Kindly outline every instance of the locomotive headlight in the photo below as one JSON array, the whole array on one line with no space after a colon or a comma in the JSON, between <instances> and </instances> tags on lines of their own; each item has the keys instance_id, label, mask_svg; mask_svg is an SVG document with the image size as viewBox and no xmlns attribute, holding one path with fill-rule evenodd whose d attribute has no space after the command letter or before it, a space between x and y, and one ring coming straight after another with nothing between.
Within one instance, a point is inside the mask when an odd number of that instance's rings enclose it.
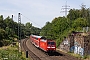
<instances>
[{"instance_id":1,"label":"locomotive headlight","mask_svg":"<svg viewBox=\"0 0 90 60\"><path fill-rule=\"evenodd\" d=\"M50 48L54 48L56 47L52 47Z\"/></svg>"},{"instance_id":2,"label":"locomotive headlight","mask_svg":"<svg viewBox=\"0 0 90 60\"><path fill-rule=\"evenodd\" d=\"M46 47L49 48L51 47Z\"/></svg>"}]
</instances>

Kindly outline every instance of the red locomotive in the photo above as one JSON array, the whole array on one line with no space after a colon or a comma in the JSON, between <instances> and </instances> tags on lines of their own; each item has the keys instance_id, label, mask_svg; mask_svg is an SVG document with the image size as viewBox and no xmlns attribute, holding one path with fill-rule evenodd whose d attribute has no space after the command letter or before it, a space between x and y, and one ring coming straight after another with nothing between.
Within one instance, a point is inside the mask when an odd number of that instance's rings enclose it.
<instances>
[{"instance_id":1,"label":"red locomotive","mask_svg":"<svg viewBox=\"0 0 90 60\"><path fill-rule=\"evenodd\" d=\"M46 52L55 51L56 51L56 45L55 41L51 40L45 39L45 37L33 35L30 35L30 39L32 43L33 44L37 47L41 49Z\"/></svg>"}]
</instances>

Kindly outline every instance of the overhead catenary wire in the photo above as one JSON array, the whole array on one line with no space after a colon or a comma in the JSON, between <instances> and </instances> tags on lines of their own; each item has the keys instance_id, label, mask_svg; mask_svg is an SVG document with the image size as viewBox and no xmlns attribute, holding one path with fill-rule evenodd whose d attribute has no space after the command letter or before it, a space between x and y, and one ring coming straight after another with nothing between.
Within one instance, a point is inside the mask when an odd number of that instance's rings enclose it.
<instances>
[{"instance_id":1,"label":"overhead catenary wire","mask_svg":"<svg viewBox=\"0 0 90 60\"><path fill-rule=\"evenodd\" d=\"M33 21L27 17L25 15L21 14L23 17L29 20L34 23L40 27L42 27L40 25Z\"/></svg>"}]
</instances>

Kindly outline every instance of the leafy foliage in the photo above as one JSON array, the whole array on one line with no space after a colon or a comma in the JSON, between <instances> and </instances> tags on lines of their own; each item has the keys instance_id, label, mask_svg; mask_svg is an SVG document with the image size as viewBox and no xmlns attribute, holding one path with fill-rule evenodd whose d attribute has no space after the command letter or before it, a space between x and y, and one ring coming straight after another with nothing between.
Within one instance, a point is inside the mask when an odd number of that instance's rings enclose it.
<instances>
[{"instance_id":1,"label":"leafy foliage","mask_svg":"<svg viewBox=\"0 0 90 60\"><path fill-rule=\"evenodd\" d=\"M0 49L0 60L26 60L24 57L22 57L21 53L17 51L19 50L15 49L18 48L16 46L14 47L9 47L5 49ZM7 59L5 59L5 58L6 58Z\"/></svg>"},{"instance_id":2,"label":"leafy foliage","mask_svg":"<svg viewBox=\"0 0 90 60\"><path fill-rule=\"evenodd\" d=\"M39 35L40 31L40 29L36 27L32 26L33 25L29 22L28 21L25 25L23 24L19 25L18 23L13 21L11 17L10 19L9 15L7 18L3 19L3 15L1 15L0 18L0 46L5 45L8 45L10 42L13 42L15 37L16 38L18 39L18 25L21 29L20 28L21 34L21 38L25 38L25 37L30 35L31 33L32 35L32 31L34 35L35 34ZM9 39L9 43L8 42ZM7 44L7 43L8 43L8 44Z\"/></svg>"},{"instance_id":3,"label":"leafy foliage","mask_svg":"<svg viewBox=\"0 0 90 60\"><path fill-rule=\"evenodd\" d=\"M89 12L90 14L90 9L89 8L87 9L83 7L79 10L80 9L72 9L70 10L68 16L67 14L67 18L63 17L60 17L53 19L51 23L49 22L45 23L47 24L42 28L40 35L44 36L51 39L56 40L56 41L57 44L55 45L59 46L59 45L62 41L64 37L66 37L73 31L80 31L80 33L83 29L83 27L85 27L90 26L90 22L89 24L90 20L90 16Z\"/></svg>"}]
</instances>

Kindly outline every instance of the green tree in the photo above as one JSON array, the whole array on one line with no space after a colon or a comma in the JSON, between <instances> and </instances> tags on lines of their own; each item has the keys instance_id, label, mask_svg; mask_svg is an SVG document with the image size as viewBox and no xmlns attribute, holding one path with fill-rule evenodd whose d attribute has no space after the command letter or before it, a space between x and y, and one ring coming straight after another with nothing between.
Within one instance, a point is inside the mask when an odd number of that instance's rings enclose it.
<instances>
[{"instance_id":1,"label":"green tree","mask_svg":"<svg viewBox=\"0 0 90 60\"><path fill-rule=\"evenodd\" d=\"M7 35L5 31L6 30L0 29L0 41L2 41Z\"/></svg>"},{"instance_id":2,"label":"green tree","mask_svg":"<svg viewBox=\"0 0 90 60\"><path fill-rule=\"evenodd\" d=\"M1 29L5 29L6 25L4 22L3 17L3 15L1 15L0 18L0 27Z\"/></svg>"},{"instance_id":3,"label":"green tree","mask_svg":"<svg viewBox=\"0 0 90 60\"><path fill-rule=\"evenodd\" d=\"M41 35L40 34L41 29L36 27L32 26L30 30L31 32L31 34L37 35Z\"/></svg>"},{"instance_id":4,"label":"green tree","mask_svg":"<svg viewBox=\"0 0 90 60\"><path fill-rule=\"evenodd\" d=\"M40 35L44 36L48 38L51 38L52 36L51 32L52 34L51 30L52 32L52 26L50 22L46 22L46 24L42 29L40 33Z\"/></svg>"},{"instance_id":5,"label":"green tree","mask_svg":"<svg viewBox=\"0 0 90 60\"><path fill-rule=\"evenodd\" d=\"M82 30L83 27L87 27L89 24L87 20L83 18L79 18L77 19L73 22L72 27L76 30L74 31L80 30L78 31Z\"/></svg>"},{"instance_id":6,"label":"green tree","mask_svg":"<svg viewBox=\"0 0 90 60\"><path fill-rule=\"evenodd\" d=\"M32 24L29 23L31 22L27 22L25 25L25 33L28 37L31 33L31 30Z\"/></svg>"}]
</instances>

